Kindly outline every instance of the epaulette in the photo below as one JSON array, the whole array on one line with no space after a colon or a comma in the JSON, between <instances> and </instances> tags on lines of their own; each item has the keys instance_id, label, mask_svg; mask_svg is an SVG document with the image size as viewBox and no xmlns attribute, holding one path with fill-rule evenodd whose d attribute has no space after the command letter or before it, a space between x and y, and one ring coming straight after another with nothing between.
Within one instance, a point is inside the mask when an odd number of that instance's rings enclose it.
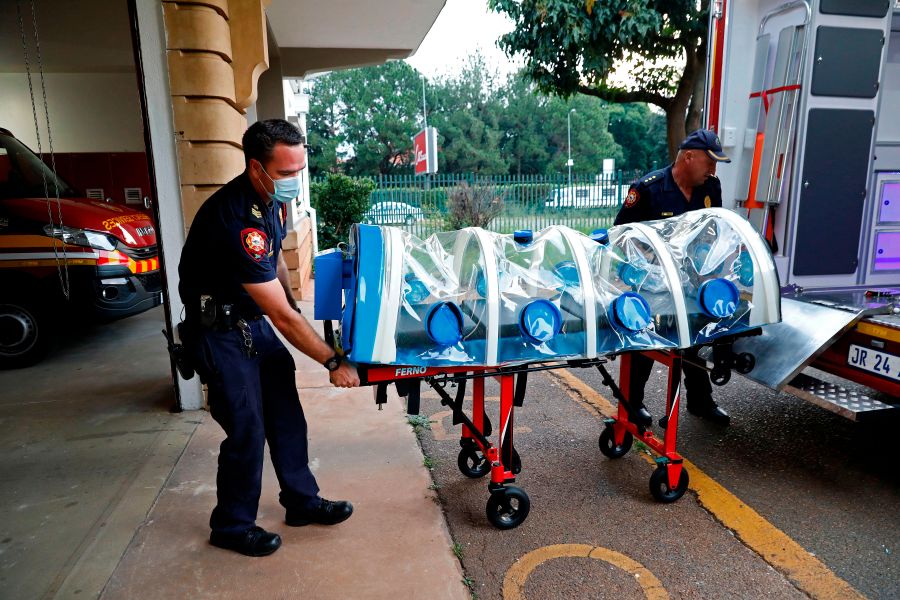
<instances>
[{"instance_id":1,"label":"epaulette","mask_svg":"<svg viewBox=\"0 0 900 600\"><path fill-rule=\"evenodd\" d=\"M661 171L655 171L650 173L639 179L638 184L648 184L654 181L661 179Z\"/></svg>"}]
</instances>

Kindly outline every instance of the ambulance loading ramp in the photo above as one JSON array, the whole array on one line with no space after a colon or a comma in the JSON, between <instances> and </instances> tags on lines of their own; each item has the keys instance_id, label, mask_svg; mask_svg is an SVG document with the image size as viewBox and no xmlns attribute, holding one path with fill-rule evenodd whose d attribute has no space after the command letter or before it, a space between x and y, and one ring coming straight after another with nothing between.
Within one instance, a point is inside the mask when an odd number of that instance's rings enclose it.
<instances>
[{"instance_id":1,"label":"ambulance loading ramp","mask_svg":"<svg viewBox=\"0 0 900 600\"><path fill-rule=\"evenodd\" d=\"M734 344L734 353L748 352L756 358L756 364L746 377L769 388L790 393L852 420L859 421L890 411L899 411L900 407L883 402L856 389L848 388L835 383L821 380L801 372L833 343L862 319L876 315L882 319L898 319L890 315L892 304L866 302L863 292L843 292L838 294L798 296L794 298L782 298L782 322L762 328L762 335L737 339Z\"/></svg>"}]
</instances>

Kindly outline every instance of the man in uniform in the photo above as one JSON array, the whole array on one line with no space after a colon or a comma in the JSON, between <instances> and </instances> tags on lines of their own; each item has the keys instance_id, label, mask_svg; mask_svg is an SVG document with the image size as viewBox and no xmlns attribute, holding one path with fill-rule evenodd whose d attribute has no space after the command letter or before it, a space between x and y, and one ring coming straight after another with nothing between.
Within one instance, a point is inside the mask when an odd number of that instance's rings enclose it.
<instances>
[{"instance_id":1,"label":"man in uniform","mask_svg":"<svg viewBox=\"0 0 900 600\"><path fill-rule=\"evenodd\" d=\"M717 162L731 162L723 152L718 138L713 131L700 129L693 132L681 143L675 162L664 168L647 174L632 186L614 222L616 225L671 217L692 210L722 206L720 182L715 175ZM730 424L730 416L714 402L708 373L701 368L683 364L687 394L687 408L690 413L722 425ZM631 360L630 384L628 397L632 421L640 425L649 426L653 418L643 405L644 389L653 368L653 360L635 352ZM696 352L686 351L685 357L697 360Z\"/></svg>"},{"instance_id":2,"label":"man in uniform","mask_svg":"<svg viewBox=\"0 0 900 600\"><path fill-rule=\"evenodd\" d=\"M179 266L179 291L186 310L185 342L203 382L207 384L210 413L226 433L218 459L217 504L210 517L211 544L250 556L265 556L279 549L282 538L255 525L266 441L280 487L280 502L286 509L286 525L299 526L312 523L332 525L346 520L353 512L350 502L323 500L308 464L307 426L296 388L293 358L266 319L295 347L325 366L335 387L359 386L357 371L319 337L299 311L290 290L288 271L280 249L286 230L287 206L300 192L299 174L307 162L302 132L287 121L277 119L254 123L242 137L246 169L209 198L199 210L191 226Z\"/></svg>"}]
</instances>

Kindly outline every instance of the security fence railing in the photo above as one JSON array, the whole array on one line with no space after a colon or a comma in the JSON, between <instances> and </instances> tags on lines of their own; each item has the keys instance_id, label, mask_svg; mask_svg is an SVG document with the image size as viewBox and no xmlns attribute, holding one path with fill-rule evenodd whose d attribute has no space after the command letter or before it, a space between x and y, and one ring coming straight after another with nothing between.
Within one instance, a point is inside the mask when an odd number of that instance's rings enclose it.
<instances>
[{"instance_id":1,"label":"security fence railing","mask_svg":"<svg viewBox=\"0 0 900 600\"><path fill-rule=\"evenodd\" d=\"M621 170L613 173L568 175L485 176L470 174L438 174L426 176L396 175L381 175L371 178L377 186L370 196L370 207L363 217L363 222L398 226L421 238L436 232L449 230L472 223L472 216L476 219L492 216L489 221L477 223L492 231L507 233L520 229L539 230L550 225L565 225L585 233L610 226L632 184L643 172ZM469 194L461 194L459 190L467 190Z\"/></svg>"}]
</instances>

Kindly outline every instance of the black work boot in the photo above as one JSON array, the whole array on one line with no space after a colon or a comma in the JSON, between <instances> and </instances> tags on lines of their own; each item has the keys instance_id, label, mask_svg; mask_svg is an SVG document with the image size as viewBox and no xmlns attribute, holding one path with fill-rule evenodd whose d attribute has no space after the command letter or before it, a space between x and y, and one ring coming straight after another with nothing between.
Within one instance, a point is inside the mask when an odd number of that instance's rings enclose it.
<instances>
[{"instance_id":1,"label":"black work boot","mask_svg":"<svg viewBox=\"0 0 900 600\"><path fill-rule=\"evenodd\" d=\"M641 427L648 427L652 425L653 419L652 415L640 401L636 403L629 403L628 416L629 421Z\"/></svg>"},{"instance_id":2,"label":"black work boot","mask_svg":"<svg viewBox=\"0 0 900 600\"><path fill-rule=\"evenodd\" d=\"M726 426L730 424L730 417L726 411L720 407L711 398L700 400L694 400L693 402L689 399L687 405L687 411L691 414L707 420L716 424Z\"/></svg>"},{"instance_id":3,"label":"black work boot","mask_svg":"<svg viewBox=\"0 0 900 600\"><path fill-rule=\"evenodd\" d=\"M288 508L286 512L285 523L290 526L303 526L311 524L334 525L342 522L349 518L353 511L352 503L345 501L333 501L322 499L316 508Z\"/></svg>"},{"instance_id":4,"label":"black work boot","mask_svg":"<svg viewBox=\"0 0 900 600\"><path fill-rule=\"evenodd\" d=\"M281 537L277 534L268 532L258 526L254 526L244 532L232 533L213 531L210 536L210 543L215 546L237 552L252 557L260 557L272 554L281 546Z\"/></svg>"}]
</instances>

